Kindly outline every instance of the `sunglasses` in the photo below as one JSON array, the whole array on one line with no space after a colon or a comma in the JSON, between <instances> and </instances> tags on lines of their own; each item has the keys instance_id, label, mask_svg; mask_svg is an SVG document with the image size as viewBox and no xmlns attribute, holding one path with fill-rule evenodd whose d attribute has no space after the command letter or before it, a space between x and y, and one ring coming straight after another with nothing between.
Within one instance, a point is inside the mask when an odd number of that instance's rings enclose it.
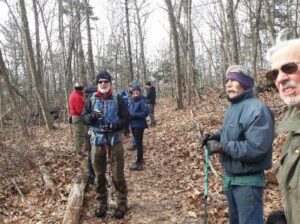
<instances>
[{"instance_id":1,"label":"sunglasses","mask_svg":"<svg viewBox=\"0 0 300 224\"><path fill-rule=\"evenodd\" d=\"M266 76L267 79L274 81L277 79L279 72L279 70L280 70L285 73L287 74L291 74L297 71L298 69L298 64L300 64L300 63L297 63L291 62L283 65L278 69L275 69L267 71L265 76Z\"/></svg>"},{"instance_id":2,"label":"sunglasses","mask_svg":"<svg viewBox=\"0 0 300 224\"><path fill-rule=\"evenodd\" d=\"M104 81L98 81L98 85L99 84L105 83L106 84L110 82L106 80Z\"/></svg>"}]
</instances>

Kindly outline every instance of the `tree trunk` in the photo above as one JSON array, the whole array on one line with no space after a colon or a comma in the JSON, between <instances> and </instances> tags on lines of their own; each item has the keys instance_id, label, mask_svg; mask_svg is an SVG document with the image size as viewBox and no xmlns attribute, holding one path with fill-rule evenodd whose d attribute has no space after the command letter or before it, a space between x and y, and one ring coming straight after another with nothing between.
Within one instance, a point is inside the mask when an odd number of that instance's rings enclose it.
<instances>
[{"instance_id":1,"label":"tree trunk","mask_svg":"<svg viewBox=\"0 0 300 224\"><path fill-rule=\"evenodd\" d=\"M26 12L25 4L24 0L19 0L21 13L22 17L23 30L26 43L27 53L29 60L31 73L34 83L36 90L37 95L42 112L47 129L50 130L53 128L53 124L50 118L47 107L43 90L42 83L40 83L41 78L40 75L37 70L36 64L34 58L34 54L30 37L30 35L28 23Z\"/></svg>"},{"instance_id":2,"label":"tree trunk","mask_svg":"<svg viewBox=\"0 0 300 224\"><path fill-rule=\"evenodd\" d=\"M137 4L137 0L135 0L134 3L136 12L137 24L138 34L140 45L140 54L142 66L143 80L145 81L147 80L147 76L146 71L147 73L146 65L144 49L144 39L141 22L140 9ZM141 6L142 8L142 3Z\"/></svg>"},{"instance_id":3,"label":"tree trunk","mask_svg":"<svg viewBox=\"0 0 300 224\"><path fill-rule=\"evenodd\" d=\"M172 36L174 52L175 67L176 87L176 105L177 109L183 109L182 89L182 77L180 59L179 45L178 38L178 33L176 29L175 18L171 0L165 0L168 10L168 14L169 20Z\"/></svg>"},{"instance_id":4,"label":"tree trunk","mask_svg":"<svg viewBox=\"0 0 300 224\"><path fill-rule=\"evenodd\" d=\"M237 36L236 32L235 19L235 14L233 0L227 0L227 5L226 10L228 21L228 25L230 37L231 49L231 63L235 64L239 64L239 50Z\"/></svg>"},{"instance_id":5,"label":"tree trunk","mask_svg":"<svg viewBox=\"0 0 300 224\"><path fill-rule=\"evenodd\" d=\"M270 36L272 44L273 45L275 44L275 40L276 40L274 27L272 13L271 13L274 9L274 5L271 5L269 1L270 0L264 0L265 11L266 21L267 27L270 34Z\"/></svg>"},{"instance_id":6,"label":"tree trunk","mask_svg":"<svg viewBox=\"0 0 300 224\"><path fill-rule=\"evenodd\" d=\"M256 71L257 57L258 53L257 51L258 47L259 35L259 27L261 14L262 2L261 0L256 0L255 5L255 13L252 20L249 21L251 21L252 41L251 55L252 61L251 60L252 73L253 71L255 82L256 80ZM252 14L252 12L249 13ZM251 6L250 9L251 11Z\"/></svg>"},{"instance_id":7,"label":"tree trunk","mask_svg":"<svg viewBox=\"0 0 300 224\"><path fill-rule=\"evenodd\" d=\"M129 13L128 4L128 0L125 0L125 12L126 22L127 38L128 57L129 63L129 70L130 80L128 81L132 82L134 78L133 66L132 59L132 57L131 42L130 37L131 33L130 32Z\"/></svg>"},{"instance_id":8,"label":"tree trunk","mask_svg":"<svg viewBox=\"0 0 300 224\"><path fill-rule=\"evenodd\" d=\"M89 1L87 0L85 0L85 4L86 10L85 8L86 17L86 21L88 45L88 68L89 73L88 78L89 81L93 80L95 75L95 71L93 58L92 41L91 35L90 18L90 10Z\"/></svg>"},{"instance_id":9,"label":"tree trunk","mask_svg":"<svg viewBox=\"0 0 300 224\"><path fill-rule=\"evenodd\" d=\"M16 98L14 93L13 88L9 80L9 77L6 66L5 66L3 58L1 48L0 51L0 77L2 77L5 83L9 94L8 95L12 105L20 125L22 128L23 134L26 136L28 136L28 131L26 126L23 122L22 120L21 109L20 111L17 107L17 103Z\"/></svg>"}]
</instances>

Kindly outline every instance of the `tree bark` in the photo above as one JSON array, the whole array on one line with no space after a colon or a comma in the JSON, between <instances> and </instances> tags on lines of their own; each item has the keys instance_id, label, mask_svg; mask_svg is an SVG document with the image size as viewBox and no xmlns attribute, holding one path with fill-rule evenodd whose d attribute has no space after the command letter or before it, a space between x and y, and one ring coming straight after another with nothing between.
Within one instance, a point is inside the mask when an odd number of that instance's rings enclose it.
<instances>
[{"instance_id":1,"label":"tree bark","mask_svg":"<svg viewBox=\"0 0 300 224\"><path fill-rule=\"evenodd\" d=\"M130 30L129 15L128 0L125 0L125 14L126 20L127 40L128 57L129 67L129 74L130 78L129 81L132 82L134 78L133 66L132 59L132 54L131 45L130 34L131 36Z\"/></svg>"},{"instance_id":2,"label":"tree bark","mask_svg":"<svg viewBox=\"0 0 300 224\"><path fill-rule=\"evenodd\" d=\"M235 64L239 64L239 50L237 36L236 31L235 18L235 14L233 0L227 0L226 13L227 13L228 23L229 32L230 36L229 35L231 42L230 40L231 46L231 63Z\"/></svg>"},{"instance_id":3,"label":"tree bark","mask_svg":"<svg viewBox=\"0 0 300 224\"><path fill-rule=\"evenodd\" d=\"M77 175L73 181L73 185L70 192L66 209L62 223L63 224L78 224L80 219L81 211L83 203L84 191L85 188L87 183L87 176L86 172L83 171Z\"/></svg>"},{"instance_id":4,"label":"tree bark","mask_svg":"<svg viewBox=\"0 0 300 224\"><path fill-rule=\"evenodd\" d=\"M176 23L175 19L174 12L171 0L165 0L168 10L168 14L171 31L173 43L174 53L175 67L176 87L176 105L177 109L183 109L182 90L182 76L180 60L179 42L178 39L178 33L176 29Z\"/></svg>"},{"instance_id":5,"label":"tree bark","mask_svg":"<svg viewBox=\"0 0 300 224\"><path fill-rule=\"evenodd\" d=\"M88 46L88 69L89 73L88 77L89 81L93 80L93 79L95 75L95 71L93 57L92 41L91 34L90 17L91 12L91 8L89 5L89 0L84 0L85 2L85 7L86 7L85 11L87 32Z\"/></svg>"}]
</instances>

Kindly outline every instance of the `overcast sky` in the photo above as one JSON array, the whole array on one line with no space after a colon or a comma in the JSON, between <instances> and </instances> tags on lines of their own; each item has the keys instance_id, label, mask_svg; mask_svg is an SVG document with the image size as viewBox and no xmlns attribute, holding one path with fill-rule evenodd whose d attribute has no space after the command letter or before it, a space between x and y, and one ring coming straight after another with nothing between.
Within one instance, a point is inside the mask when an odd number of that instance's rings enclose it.
<instances>
[{"instance_id":1,"label":"overcast sky","mask_svg":"<svg viewBox=\"0 0 300 224\"><path fill-rule=\"evenodd\" d=\"M148 0L150 4L150 8L153 10L148 19L147 23L146 40L145 46L148 54L152 54L161 47L165 47L165 43L167 42L169 25L167 16L167 12L162 8L165 8L165 4L163 0ZM90 0L90 4L94 9L95 15L100 18L101 26L103 26L103 22L107 22L107 27L109 27L108 23L107 10L109 6L109 0ZM0 24L3 25L5 20L7 20L8 14L8 9L5 3L0 0ZM9 4L15 4L18 0L9 0ZM31 2L25 1L25 2L30 5L26 7L32 6ZM119 1L123 4L123 0ZM27 13L31 10L27 9ZM33 24L32 22L29 23ZM1 38L1 32L0 35ZM30 22L30 17L29 20Z\"/></svg>"}]
</instances>

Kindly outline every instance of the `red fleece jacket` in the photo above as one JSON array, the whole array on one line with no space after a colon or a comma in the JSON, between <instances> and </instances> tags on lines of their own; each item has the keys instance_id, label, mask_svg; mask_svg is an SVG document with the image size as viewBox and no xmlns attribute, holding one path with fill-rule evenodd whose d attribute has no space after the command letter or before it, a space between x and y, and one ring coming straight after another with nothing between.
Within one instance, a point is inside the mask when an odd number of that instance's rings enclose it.
<instances>
[{"instance_id":1,"label":"red fleece jacket","mask_svg":"<svg viewBox=\"0 0 300 224\"><path fill-rule=\"evenodd\" d=\"M73 90L71 94L70 95L69 99L70 115L73 116L80 116L81 112L83 111L84 103L85 103L84 96L83 92L78 90Z\"/></svg>"}]
</instances>

